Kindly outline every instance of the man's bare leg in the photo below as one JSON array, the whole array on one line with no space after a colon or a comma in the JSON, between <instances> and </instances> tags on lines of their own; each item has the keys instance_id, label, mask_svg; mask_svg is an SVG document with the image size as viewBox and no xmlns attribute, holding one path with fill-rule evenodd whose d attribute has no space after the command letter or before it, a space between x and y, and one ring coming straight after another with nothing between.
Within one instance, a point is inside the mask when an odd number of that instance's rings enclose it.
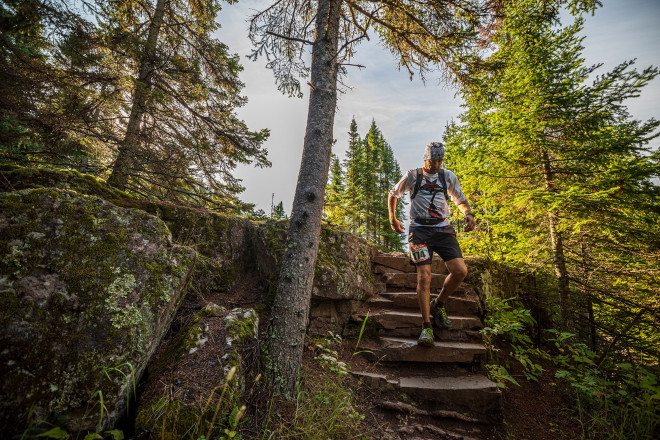
<instances>
[{"instance_id":1,"label":"man's bare leg","mask_svg":"<svg viewBox=\"0 0 660 440\"><path fill-rule=\"evenodd\" d=\"M416 267L417 271L417 298L420 309L422 315L423 323L430 322L430 294L431 272L431 265L422 265Z\"/></svg>"},{"instance_id":2,"label":"man's bare leg","mask_svg":"<svg viewBox=\"0 0 660 440\"><path fill-rule=\"evenodd\" d=\"M465 278L468 272L463 258L456 258L445 262L449 275L445 278L443 286L438 297L439 301L443 304L445 303L450 295L456 291L460 284ZM419 271L418 273L418 293L419 291ZM429 286L430 284L430 276L429 278ZM430 266L429 268L429 275L430 273Z\"/></svg>"}]
</instances>

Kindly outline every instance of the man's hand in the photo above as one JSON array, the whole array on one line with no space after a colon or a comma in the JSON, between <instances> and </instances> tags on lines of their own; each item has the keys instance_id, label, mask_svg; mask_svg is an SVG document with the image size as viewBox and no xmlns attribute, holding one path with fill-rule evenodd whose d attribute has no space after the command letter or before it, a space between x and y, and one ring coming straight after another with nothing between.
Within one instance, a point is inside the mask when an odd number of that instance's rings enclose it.
<instances>
[{"instance_id":1,"label":"man's hand","mask_svg":"<svg viewBox=\"0 0 660 440\"><path fill-rule=\"evenodd\" d=\"M464 229L465 232L469 232L475 229L476 225L475 218L474 220L474 215L470 213L471 214L466 215L465 218L467 223Z\"/></svg>"},{"instance_id":2,"label":"man's hand","mask_svg":"<svg viewBox=\"0 0 660 440\"><path fill-rule=\"evenodd\" d=\"M390 224L393 230L398 233L401 234L405 233L405 230L402 224L399 220L395 218L391 218L390 220Z\"/></svg>"}]
</instances>

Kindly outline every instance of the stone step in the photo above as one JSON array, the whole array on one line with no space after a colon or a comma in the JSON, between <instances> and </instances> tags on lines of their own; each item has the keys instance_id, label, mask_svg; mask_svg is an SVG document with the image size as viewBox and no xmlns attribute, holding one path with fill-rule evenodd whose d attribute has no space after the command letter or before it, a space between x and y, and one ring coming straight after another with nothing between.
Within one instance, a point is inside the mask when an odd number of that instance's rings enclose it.
<instances>
[{"instance_id":1,"label":"stone step","mask_svg":"<svg viewBox=\"0 0 660 440\"><path fill-rule=\"evenodd\" d=\"M434 333L437 341L449 341L472 342L476 343L482 341L482 334L476 330L450 330L434 328ZM393 329L375 329L375 335L379 337L417 338L420 334L421 329L420 325L415 327L405 327Z\"/></svg>"},{"instance_id":2,"label":"stone step","mask_svg":"<svg viewBox=\"0 0 660 440\"><path fill-rule=\"evenodd\" d=\"M436 340L434 347L422 347L417 344L417 338L389 337L382 337L377 341L364 341L360 346L364 354L372 360L376 361L380 360L388 362L403 362L466 363L480 361L487 351L483 344L467 342L441 341Z\"/></svg>"},{"instance_id":3,"label":"stone step","mask_svg":"<svg viewBox=\"0 0 660 440\"><path fill-rule=\"evenodd\" d=\"M411 328L420 329L422 322L422 316L420 312L416 312L389 310L382 310L374 313L370 314L368 319L375 323L377 327L385 329ZM478 318L473 316L453 315L448 315L452 324L453 330L478 330L484 327Z\"/></svg>"},{"instance_id":4,"label":"stone step","mask_svg":"<svg viewBox=\"0 0 660 440\"><path fill-rule=\"evenodd\" d=\"M476 374L467 376L453 377L403 377L399 379L398 389L419 403L423 403L426 407L430 406L436 409L457 410L474 416L479 419L493 421L501 420L501 393L496 384L483 375Z\"/></svg>"},{"instance_id":5,"label":"stone step","mask_svg":"<svg viewBox=\"0 0 660 440\"><path fill-rule=\"evenodd\" d=\"M374 289L374 293L379 294L387 291L387 286L385 282L381 280L380 281L376 276L373 282Z\"/></svg>"},{"instance_id":6,"label":"stone step","mask_svg":"<svg viewBox=\"0 0 660 440\"><path fill-rule=\"evenodd\" d=\"M412 273L416 272L415 266L410 264L409 258L407 254L399 253L392 253L390 254L380 254L374 257L375 269L376 273L397 272ZM434 258L431 265L431 273L446 274L447 270L443 261L439 258Z\"/></svg>"},{"instance_id":7,"label":"stone step","mask_svg":"<svg viewBox=\"0 0 660 440\"><path fill-rule=\"evenodd\" d=\"M417 287L417 273L397 273L389 272L381 275L382 282L386 283L388 287L403 287L413 289ZM442 288L446 275L438 274L432 274L430 289L437 289Z\"/></svg>"},{"instance_id":8,"label":"stone step","mask_svg":"<svg viewBox=\"0 0 660 440\"><path fill-rule=\"evenodd\" d=\"M398 308L419 309L417 300L417 296L415 292L402 292L384 292L368 301L368 303L380 304ZM447 312L455 314L477 314L480 310L480 305L476 295L472 293L466 293L464 291L462 296L453 295L449 297L445 305ZM431 298L432 300L438 295L432 292Z\"/></svg>"},{"instance_id":9,"label":"stone step","mask_svg":"<svg viewBox=\"0 0 660 440\"><path fill-rule=\"evenodd\" d=\"M356 371L351 374L361 378L364 384L372 388L381 389L392 389L403 393L410 399L427 410L440 410L457 411L480 420L492 422L501 420L501 393L496 384L483 375L477 374L431 377L420 376L408 377L396 377L388 379L386 375L368 372Z\"/></svg>"}]
</instances>

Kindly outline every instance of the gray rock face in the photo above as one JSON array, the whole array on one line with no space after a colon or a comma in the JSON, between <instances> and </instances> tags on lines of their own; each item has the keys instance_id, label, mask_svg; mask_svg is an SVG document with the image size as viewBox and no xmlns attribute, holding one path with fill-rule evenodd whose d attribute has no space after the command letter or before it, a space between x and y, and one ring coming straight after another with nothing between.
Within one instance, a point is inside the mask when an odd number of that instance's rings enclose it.
<instances>
[{"instance_id":1,"label":"gray rock face","mask_svg":"<svg viewBox=\"0 0 660 440\"><path fill-rule=\"evenodd\" d=\"M361 303L376 293L372 268L372 261L377 251L376 247L349 233L328 228L323 228L315 270L308 332L313 335L327 335L328 330L340 334L344 326L349 322L350 316L356 312Z\"/></svg>"},{"instance_id":2,"label":"gray rock face","mask_svg":"<svg viewBox=\"0 0 660 440\"><path fill-rule=\"evenodd\" d=\"M372 261L377 252L376 247L367 243L366 241L347 232L324 228L322 231L315 271L314 282L312 294L313 299L353 300L362 301L374 294L372 267Z\"/></svg>"},{"instance_id":3,"label":"gray rock face","mask_svg":"<svg viewBox=\"0 0 660 440\"><path fill-rule=\"evenodd\" d=\"M6 434L22 430L29 411L33 409L33 421L63 415L68 431L95 430L100 420L101 429L112 426L121 415L126 405L126 398L167 328L181 299L183 288L194 262L194 252L189 248L173 245L168 228L161 220L140 210L120 208L96 197L82 195L72 191L41 187L0 194L0 352L0 426ZM100 402L101 392L106 409L102 412Z\"/></svg>"}]
</instances>

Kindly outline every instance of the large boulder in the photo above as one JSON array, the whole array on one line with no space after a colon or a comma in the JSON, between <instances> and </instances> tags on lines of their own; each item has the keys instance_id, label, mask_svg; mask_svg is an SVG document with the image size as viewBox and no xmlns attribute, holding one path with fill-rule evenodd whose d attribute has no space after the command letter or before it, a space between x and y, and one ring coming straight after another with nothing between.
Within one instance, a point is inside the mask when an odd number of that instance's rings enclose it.
<instances>
[{"instance_id":1,"label":"large boulder","mask_svg":"<svg viewBox=\"0 0 660 440\"><path fill-rule=\"evenodd\" d=\"M321 237L315 270L308 332L313 335L326 335L330 331L340 334L363 302L375 293L373 267L372 261L377 252L377 248L366 241L348 232L324 226L321 233Z\"/></svg>"},{"instance_id":2,"label":"large boulder","mask_svg":"<svg viewBox=\"0 0 660 440\"><path fill-rule=\"evenodd\" d=\"M161 220L141 210L120 208L95 196L86 196L73 191L50 188L39 188L0 193L0 352L0 429L8 435L22 429L30 412L32 421L53 420L71 431L105 429L112 426L124 412L128 396L169 325L183 294L184 286L193 266L195 255L191 249L173 244L169 230Z\"/></svg>"},{"instance_id":3,"label":"large boulder","mask_svg":"<svg viewBox=\"0 0 660 440\"><path fill-rule=\"evenodd\" d=\"M315 271L312 298L317 299L347 300L364 301L374 294L372 261L377 252L377 248L366 241L348 232L335 229L328 227L322 229Z\"/></svg>"}]
</instances>

